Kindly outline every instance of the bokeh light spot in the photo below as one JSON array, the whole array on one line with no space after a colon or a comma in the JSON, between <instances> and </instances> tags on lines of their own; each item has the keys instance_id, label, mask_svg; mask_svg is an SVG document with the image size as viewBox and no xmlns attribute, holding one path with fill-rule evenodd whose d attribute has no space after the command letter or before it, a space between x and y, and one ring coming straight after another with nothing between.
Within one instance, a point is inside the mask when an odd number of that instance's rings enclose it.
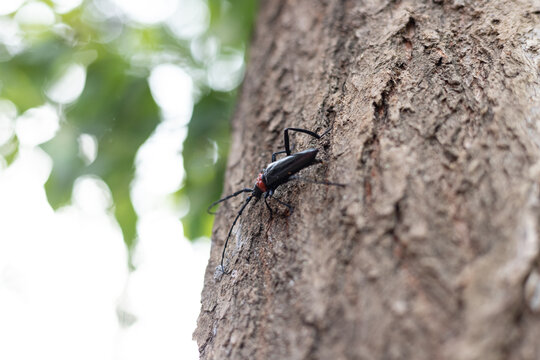
<instances>
[{"instance_id":1,"label":"bokeh light spot","mask_svg":"<svg viewBox=\"0 0 540 360\"><path fill-rule=\"evenodd\" d=\"M26 4L17 11L15 18L21 25L36 26L49 26L54 24L55 20L55 15L53 11L49 6L44 3L40 2L31 2Z\"/></svg>"},{"instance_id":2,"label":"bokeh light spot","mask_svg":"<svg viewBox=\"0 0 540 360\"><path fill-rule=\"evenodd\" d=\"M157 66L153 69L149 78L150 89L156 102L161 108L166 118L171 117L182 118L186 124L191 115L193 104L193 82L191 77L181 68L172 64L162 64Z\"/></svg>"},{"instance_id":3,"label":"bokeh light spot","mask_svg":"<svg viewBox=\"0 0 540 360\"><path fill-rule=\"evenodd\" d=\"M81 4L83 0L52 0L55 6L54 7L56 12L61 13L66 13L73 10Z\"/></svg>"},{"instance_id":4,"label":"bokeh light spot","mask_svg":"<svg viewBox=\"0 0 540 360\"><path fill-rule=\"evenodd\" d=\"M183 0L175 13L166 20L167 25L174 35L181 39L189 39L197 36L203 33L208 27L210 20L208 7L205 1L201 0Z\"/></svg>"},{"instance_id":5,"label":"bokeh light spot","mask_svg":"<svg viewBox=\"0 0 540 360\"><path fill-rule=\"evenodd\" d=\"M244 60L243 53L238 51L239 52L232 52L229 54L225 54L218 56L214 62L210 64L208 71L208 84L214 89L220 91L230 91L237 87L243 79L244 69Z\"/></svg>"},{"instance_id":6,"label":"bokeh light spot","mask_svg":"<svg viewBox=\"0 0 540 360\"><path fill-rule=\"evenodd\" d=\"M17 110L15 105L10 101L6 99L0 99L0 146L4 144L11 139L14 133L15 127L15 119L17 115Z\"/></svg>"},{"instance_id":7,"label":"bokeh light spot","mask_svg":"<svg viewBox=\"0 0 540 360\"><path fill-rule=\"evenodd\" d=\"M114 2L128 17L137 22L145 24L154 24L163 21L168 18L171 14L175 12L178 6L178 0L173 0L113 0Z\"/></svg>"},{"instance_id":8,"label":"bokeh light spot","mask_svg":"<svg viewBox=\"0 0 540 360\"><path fill-rule=\"evenodd\" d=\"M94 162L97 156L98 148L98 142L96 137L92 135L88 134L81 134L78 138L79 150L79 154L87 166Z\"/></svg>"},{"instance_id":9,"label":"bokeh light spot","mask_svg":"<svg viewBox=\"0 0 540 360\"><path fill-rule=\"evenodd\" d=\"M105 212L112 206L112 196L110 190L103 180L96 176L87 175L85 176L81 176L75 180L72 197L73 204L87 213L99 214Z\"/></svg>"},{"instance_id":10,"label":"bokeh light spot","mask_svg":"<svg viewBox=\"0 0 540 360\"><path fill-rule=\"evenodd\" d=\"M16 11L25 1L26 0L3 0L1 1L0 2L0 15L6 15Z\"/></svg>"},{"instance_id":11,"label":"bokeh light spot","mask_svg":"<svg viewBox=\"0 0 540 360\"><path fill-rule=\"evenodd\" d=\"M54 107L49 104L47 104L40 107L29 109L19 117L16 121L15 131L21 145L31 146L35 146L45 142L53 138L59 128L59 118L57 112Z\"/></svg>"},{"instance_id":12,"label":"bokeh light spot","mask_svg":"<svg viewBox=\"0 0 540 360\"><path fill-rule=\"evenodd\" d=\"M66 104L75 101L83 91L86 79L86 71L85 67L79 64L72 64L63 72L59 78L46 92L50 100L60 104Z\"/></svg>"}]
</instances>

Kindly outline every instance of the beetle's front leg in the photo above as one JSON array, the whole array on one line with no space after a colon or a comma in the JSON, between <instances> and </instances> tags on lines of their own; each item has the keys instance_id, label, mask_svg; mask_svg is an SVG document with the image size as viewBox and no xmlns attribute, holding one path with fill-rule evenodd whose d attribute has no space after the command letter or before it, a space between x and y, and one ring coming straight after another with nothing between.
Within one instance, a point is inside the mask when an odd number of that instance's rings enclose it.
<instances>
[{"instance_id":1,"label":"beetle's front leg","mask_svg":"<svg viewBox=\"0 0 540 360\"><path fill-rule=\"evenodd\" d=\"M265 204L269 211L270 215L269 219L270 221L273 217L273 211L269 204L268 203L267 198L273 195L273 190L269 190L269 191L265 193L264 198Z\"/></svg>"}]
</instances>

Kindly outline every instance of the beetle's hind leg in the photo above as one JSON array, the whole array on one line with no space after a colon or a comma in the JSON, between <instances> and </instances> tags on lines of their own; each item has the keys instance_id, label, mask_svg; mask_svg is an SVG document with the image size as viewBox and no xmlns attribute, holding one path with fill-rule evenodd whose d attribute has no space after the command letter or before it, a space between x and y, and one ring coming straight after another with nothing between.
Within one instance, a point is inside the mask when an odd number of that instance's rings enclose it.
<instances>
[{"instance_id":1,"label":"beetle's hind leg","mask_svg":"<svg viewBox=\"0 0 540 360\"><path fill-rule=\"evenodd\" d=\"M284 202L278 198L274 196L272 198L282 205L288 208L288 213L287 217L291 216L294 210L294 208L293 206L289 204Z\"/></svg>"}]
</instances>

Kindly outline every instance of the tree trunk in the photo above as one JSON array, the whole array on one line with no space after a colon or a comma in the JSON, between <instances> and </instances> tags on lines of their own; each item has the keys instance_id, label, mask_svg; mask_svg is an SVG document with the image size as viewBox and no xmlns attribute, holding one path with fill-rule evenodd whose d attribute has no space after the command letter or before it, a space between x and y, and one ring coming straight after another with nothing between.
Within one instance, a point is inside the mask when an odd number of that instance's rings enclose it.
<instances>
[{"instance_id":1,"label":"tree trunk","mask_svg":"<svg viewBox=\"0 0 540 360\"><path fill-rule=\"evenodd\" d=\"M277 202L269 202L278 211L271 220L263 202L249 204L232 234L225 262L234 273L224 276L217 270L225 237L242 201L238 197L222 207L216 217L210 263L207 268L198 327L194 334L203 359L540 359L539 183L540 177L540 5L521 1L336 1L299 0L295 1L262 1L248 69L233 126L233 138L225 193L253 185L260 170L270 162L270 153L283 149L282 129L296 126L320 132L332 126L331 132L319 141L305 135L292 135L296 151L318 146L323 164L302 171L304 177L349 184L344 188L307 183L288 183L275 194L296 208L291 217Z\"/></svg>"}]
</instances>

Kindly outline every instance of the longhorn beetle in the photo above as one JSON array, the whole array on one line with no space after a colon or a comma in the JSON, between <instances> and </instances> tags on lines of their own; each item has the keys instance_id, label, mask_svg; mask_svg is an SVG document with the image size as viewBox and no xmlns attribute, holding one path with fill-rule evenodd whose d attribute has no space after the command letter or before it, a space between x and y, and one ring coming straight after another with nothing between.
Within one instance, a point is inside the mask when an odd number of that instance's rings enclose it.
<instances>
[{"instance_id":1,"label":"longhorn beetle","mask_svg":"<svg viewBox=\"0 0 540 360\"><path fill-rule=\"evenodd\" d=\"M319 139L328 133L332 129L330 128L321 135L311 131L299 128L286 128L284 131L284 144L285 150L279 151L272 154L272 161L258 176L255 184L253 188L244 188L213 203L207 209L209 214L217 214L210 210L218 204L243 193L251 193L246 199L236 216L229 231L223 247L220 265L223 273L226 273L223 264L226 248L233 229L238 219L250 201L254 198L258 201L264 195L265 204L270 213L271 218L274 212L268 203L267 199L273 196L274 192L279 186L292 180L297 180L320 184L340 186L345 186L341 184L329 182L325 182L302 178L294 175L303 169L315 164L323 162L315 158L319 150L314 148L291 154L289 138L289 131L293 131L303 133ZM288 208L290 216L292 213L293 207L275 197L272 198ZM276 161L276 156L280 154L286 154L286 157Z\"/></svg>"}]
</instances>

